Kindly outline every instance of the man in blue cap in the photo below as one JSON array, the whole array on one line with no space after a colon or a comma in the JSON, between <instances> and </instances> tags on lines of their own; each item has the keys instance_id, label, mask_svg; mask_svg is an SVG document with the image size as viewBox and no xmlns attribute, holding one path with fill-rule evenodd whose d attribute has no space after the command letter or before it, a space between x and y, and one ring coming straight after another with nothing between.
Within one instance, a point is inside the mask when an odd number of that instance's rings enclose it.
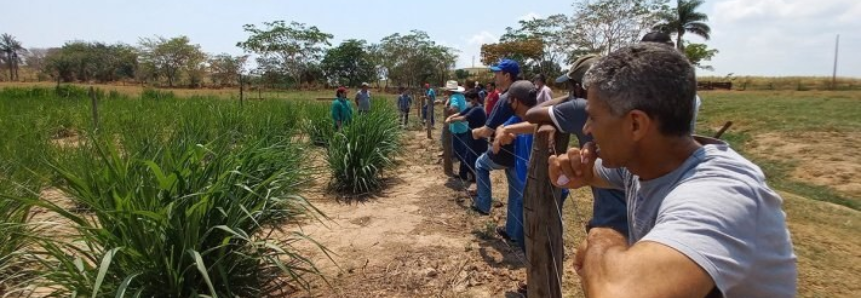
<instances>
[{"instance_id":1,"label":"man in blue cap","mask_svg":"<svg viewBox=\"0 0 861 298\"><path fill-rule=\"evenodd\" d=\"M509 200L519 198L523 190L518 188L519 183L515 170L514 144L504 146L495 154L491 149L481 155L475 163L477 191L477 196L474 202L473 209L482 214L489 214L492 206L492 195L490 175L491 170L505 170L509 188ZM520 71L519 63L510 59L504 59L489 69L494 72L495 82L498 88L502 91L499 102L492 111L484 127L472 130L474 140L481 140L492 136L495 129L510 119L514 114L509 104L509 95L508 90L512 83L519 79ZM512 239L511 236L523 235L518 231L499 228L497 232L506 239L522 243L523 239ZM517 220L510 213L506 220ZM520 225L506 224L506 227L515 227Z\"/></svg>"}]
</instances>

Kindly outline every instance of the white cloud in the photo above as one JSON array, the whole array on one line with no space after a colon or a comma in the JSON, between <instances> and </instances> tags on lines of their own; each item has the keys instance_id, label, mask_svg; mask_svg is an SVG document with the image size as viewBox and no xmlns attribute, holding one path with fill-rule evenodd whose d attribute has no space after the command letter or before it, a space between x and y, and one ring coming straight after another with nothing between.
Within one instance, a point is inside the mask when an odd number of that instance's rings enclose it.
<instances>
[{"instance_id":1,"label":"white cloud","mask_svg":"<svg viewBox=\"0 0 861 298\"><path fill-rule=\"evenodd\" d=\"M467 41L468 44L475 44L479 45L496 42L499 38L487 31L482 31L470 37Z\"/></svg>"},{"instance_id":2,"label":"white cloud","mask_svg":"<svg viewBox=\"0 0 861 298\"><path fill-rule=\"evenodd\" d=\"M712 29L712 38L706 44L721 51L711 63L716 69L714 74L734 73L738 75L830 75L835 35L841 34L841 53L853 52L861 46L861 31L855 30L861 26L861 0L760 0L756 1L742 0L723 0L714 2L712 11L704 10L710 17L709 25ZM861 57L854 55L841 55L838 71L838 75L851 76L861 76ZM700 39L685 34L686 39L696 42L704 42Z\"/></svg>"},{"instance_id":3,"label":"white cloud","mask_svg":"<svg viewBox=\"0 0 861 298\"><path fill-rule=\"evenodd\" d=\"M525 15L521 16L516 20L521 21L526 21L534 19L537 19L543 17L539 14L534 12L530 12Z\"/></svg>"}]
</instances>

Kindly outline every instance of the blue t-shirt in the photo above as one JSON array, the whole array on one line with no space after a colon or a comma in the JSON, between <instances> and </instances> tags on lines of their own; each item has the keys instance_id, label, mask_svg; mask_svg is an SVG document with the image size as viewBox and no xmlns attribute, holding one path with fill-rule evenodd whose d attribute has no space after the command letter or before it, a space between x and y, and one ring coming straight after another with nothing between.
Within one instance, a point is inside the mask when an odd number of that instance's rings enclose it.
<instances>
[{"instance_id":1,"label":"blue t-shirt","mask_svg":"<svg viewBox=\"0 0 861 298\"><path fill-rule=\"evenodd\" d=\"M449 103L449 107L455 109L458 113L462 112L467 109L465 97L462 93L454 93L450 96ZM455 134L459 134L466 133L469 129L468 124L464 122L455 122L449 125L450 131Z\"/></svg>"},{"instance_id":2,"label":"blue t-shirt","mask_svg":"<svg viewBox=\"0 0 861 298\"><path fill-rule=\"evenodd\" d=\"M426 95L428 98L431 104L436 99L436 95L434 89L430 88L429 88L426 93Z\"/></svg>"},{"instance_id":3,"label":"blue t-shirt","mask_svg":"<svg viewBox=\"0 0 861 298\"><path fill-rule=\"evenodd\" d=\"M515 157L514 164L516 175L521 183L525 183L531 154L533 137L531 134L520 134L515 139L513 143L514 145L514 155ZM522 119L517 116L512 116L503 124L506 126L516 124L522 122Z\"/></svg>"}]
</instances>

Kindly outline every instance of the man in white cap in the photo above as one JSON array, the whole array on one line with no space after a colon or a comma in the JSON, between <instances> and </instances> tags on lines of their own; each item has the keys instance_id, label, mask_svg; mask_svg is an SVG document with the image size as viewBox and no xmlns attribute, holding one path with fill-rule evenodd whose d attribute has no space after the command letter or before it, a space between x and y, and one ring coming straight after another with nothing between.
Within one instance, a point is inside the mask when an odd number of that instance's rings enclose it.
<instances>
[{"instance_id":1,"label":"man in white cap","mask_svg":"<svg viewBox=\"0 0 861 298\"><path fill-rule=\"evenodd\" d=\"M369 84L364 81L361 85L361 90L356 94L355 99L359 114L367 114L370 110L370 103L371 95L369 89L368 91Z\"/></svg>"}]
</instances>

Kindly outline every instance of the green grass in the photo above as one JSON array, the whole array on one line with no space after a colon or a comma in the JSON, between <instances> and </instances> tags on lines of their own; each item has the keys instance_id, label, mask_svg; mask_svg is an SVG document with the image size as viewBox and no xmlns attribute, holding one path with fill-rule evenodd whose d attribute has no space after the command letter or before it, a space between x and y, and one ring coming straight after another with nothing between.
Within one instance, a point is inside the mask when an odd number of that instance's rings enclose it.
<instances>
[{"instance_id":1,"label":"green grass","mask_svg":"<svg viewBox=\"0 0 861 298\"><path fill-rule=\"evenodd\" d=\"M736 150L744 154L761 167L766 174L772 187L812 199L834 203L861 211L861 198L855 198L837 192L826 186L814 185L793 179L788 175L797 167L797 163L791 160L777 160L762 156L753 155L746 151L746 146L759 134L774 132L783 132L789 137L807 132L857 132L861 130L861 92L706 92L699 94L703 99L703 105L698 122L698 134L711 135L726 121L733 121L734 125L724 137Z\"/></svg>"},{"instance_id":2,"label":"green grass","mask_svg":"<svg viewBox=\"0 0 861 298\"><path fill-rule=\"evenodd\" d=\"M386 169L393 165L393 158L400 146L400 137L401 129L393 109L382 107L373 109L371 113L364 115L354 115L352 122L344 126L341 131L334 133L328 143L328 164L332 175L331 186L336 191L351 195L365 195L383 188L383 175Z\"/></svg>"},{"instance_id":3,"label":"green grass","mask_svg":"<svg viewBox=\"0 0 861 298\"><path fill-rule=\"evenodd\" d=\"M7 141L0 144L0 183L0 206L4 216L3 239L0 281L20 281L25 277L9 273L18 268L19 255L35 256L40 263L30 277L39 277L38 285L55 289L54 296L120 297L124 295L153 297L240 296L268 297L308 287L307 274L318 275L313 263L293 251L296 241L311 241L299 232L273 237L273 228L292 230L292 225L323 216L298 194L315 169L305 163L306 144L296 142L305 115L328 108L328 103L309 101L249 101L240 106L238 102L208 97L179 98L167 91L147 90L137 97L113 91L107 93L97 89L99 122L94 125L88 90L71 85L58 88L8 88L0 90L0 137ZM26 228L29 205L44 208L72 223L77 235L39 235ZM38 197L40 188L59 188L77 207L76 212ZM37 241L39 248L22 250L24 241ZM18 284L0 284L4 293ZM23 185L27 191L19 191L15 184Z\"/></svg>"}]
</instances>

